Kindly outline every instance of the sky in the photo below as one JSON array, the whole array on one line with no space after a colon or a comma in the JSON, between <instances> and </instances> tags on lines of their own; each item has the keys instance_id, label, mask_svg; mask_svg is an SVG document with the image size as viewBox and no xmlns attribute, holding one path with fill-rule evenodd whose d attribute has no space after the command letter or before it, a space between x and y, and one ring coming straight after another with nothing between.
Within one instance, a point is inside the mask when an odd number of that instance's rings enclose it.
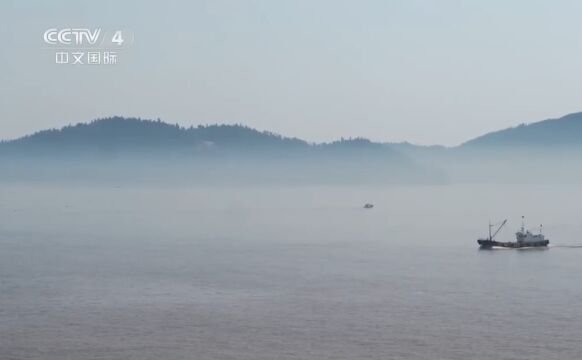
<instances>
[{"instance_id":1,"label":"sky","mask_svg":"<svg viewBox=\"0 0 582 360\"><path fill-rule=\"evenodd\" d=\"M582 1L500 1L340 0L176 1L49 1L3 0L0 4L0 33L3 43L0 52L0 139L10 139L37 131L114 115L156 119L185 126L218 123L238 123L316 142L358 136L384 141L453 145L494 130L582 111ZM127 41L115 65L55 64L55 49L43 43L43 33L50 28L100 28L109 35L121 29Z\"/></svg>"}]
</instances>

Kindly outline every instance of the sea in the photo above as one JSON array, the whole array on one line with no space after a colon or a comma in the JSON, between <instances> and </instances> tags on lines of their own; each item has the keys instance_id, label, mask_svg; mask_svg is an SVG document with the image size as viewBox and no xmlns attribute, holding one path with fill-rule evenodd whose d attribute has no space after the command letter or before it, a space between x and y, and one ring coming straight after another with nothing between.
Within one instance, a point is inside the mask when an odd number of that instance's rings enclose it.
<instances>
[{"instance_id":1,"label":"sea","mask_svg":"<svg viewBox=\"0 0 582 360\"><path fill-rule=\"evenodd\" d=\"M502 359L555 360L582 359L582 185L457 184L432 186L212 186L148 184L36 183L0 183L0 360L156 359L248 360L299 359ZM511 241L523 218L534 234L542 223L550 248L479 250L476 241L505 218L510 221L497 235L498 240ZM375 204L373 209L363 209L365 203Z\"/></svg>"}]
</instances>

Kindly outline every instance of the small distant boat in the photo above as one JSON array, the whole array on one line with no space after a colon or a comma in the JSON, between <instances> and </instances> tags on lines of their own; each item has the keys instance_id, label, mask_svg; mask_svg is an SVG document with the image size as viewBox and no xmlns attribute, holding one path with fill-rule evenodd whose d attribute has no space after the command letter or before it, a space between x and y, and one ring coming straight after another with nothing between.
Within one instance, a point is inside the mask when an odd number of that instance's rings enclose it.
<instances>
[{"instance_id":1,"label":"small distant boat","mask_svg":"<svg viewBox=\"0 0 582 360\"><path fill-rule=\"evenodd\" d=\"M366 203L364 206L365 209L370 209L374 207L374 205L370 203Z\"/></svg>"},{"instance_id":2,"label":"small distant boat","mask_svg":"<svg viewBox=\"0 0 582 360\"><path fill-rule=\"evenodd\" d=\"M545 247L549 245L549 241L542 233L542 225L540 225L539 234L532 234L529 230L525 230L524 219L522 215L522 222L521 229L516 234L516 242L501 242L494 240L495 236L497 235L503 226L507 223L507 219L503 221L494 233L491 232L493 225L489 224L489 237L486 239L478 239L477 241L481 248L503 247L510 248L535 247Z\"/></svg>"}]
</instances>

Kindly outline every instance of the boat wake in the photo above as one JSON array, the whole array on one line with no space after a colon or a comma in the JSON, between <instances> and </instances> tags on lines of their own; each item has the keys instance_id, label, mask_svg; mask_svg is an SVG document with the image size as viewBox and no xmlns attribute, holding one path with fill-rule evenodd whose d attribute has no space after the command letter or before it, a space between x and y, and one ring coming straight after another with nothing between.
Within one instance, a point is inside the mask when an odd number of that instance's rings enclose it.
<instances>
[{"instance_id":1,"label":"boat wake","mask_svg":"<svg viewBox=\"0 0 582 360\"><path fill-rule=\"evenodd\" d=\"M561 244L553 244L549 246L553 248L582 248L582 244L573 245Z\"/></svg>"},{"instance_id":2,"label":"boat wake","mask_svg":"<svg viewBox=\"0 0 582 360\"><path fill-rule=\"evenodd\" d=\"M582 244L571 244L573 245L565 244L550 244L547 246L542 247L538 246L525 246L517 248L506 247L496 246L484 248L480 248L480 250L490 250L488 251L495 250L533 250L531 249L538 250L546 250L550 248L577 249L582 249Z\"/></svg>"}]
</instances>

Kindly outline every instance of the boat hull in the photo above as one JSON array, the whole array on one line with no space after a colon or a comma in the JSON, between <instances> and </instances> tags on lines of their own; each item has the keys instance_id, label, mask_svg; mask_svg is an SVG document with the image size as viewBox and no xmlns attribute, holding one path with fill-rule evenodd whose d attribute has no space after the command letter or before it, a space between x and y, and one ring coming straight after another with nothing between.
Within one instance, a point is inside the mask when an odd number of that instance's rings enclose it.
<instances>
[{"instance_id":1,"label":"boat hull","mask_svg":"<svg viewBox=\"0 0 582 360\"><path fill-rule=\"evenodd\" d=\"M508 248L512 248L535 247L545 247L549 245L549 240L538 241L534 242L499 242L494 240L482 239L477 240L477 241L481 248L503 247Z\"/></svg>"}]
</instances>

